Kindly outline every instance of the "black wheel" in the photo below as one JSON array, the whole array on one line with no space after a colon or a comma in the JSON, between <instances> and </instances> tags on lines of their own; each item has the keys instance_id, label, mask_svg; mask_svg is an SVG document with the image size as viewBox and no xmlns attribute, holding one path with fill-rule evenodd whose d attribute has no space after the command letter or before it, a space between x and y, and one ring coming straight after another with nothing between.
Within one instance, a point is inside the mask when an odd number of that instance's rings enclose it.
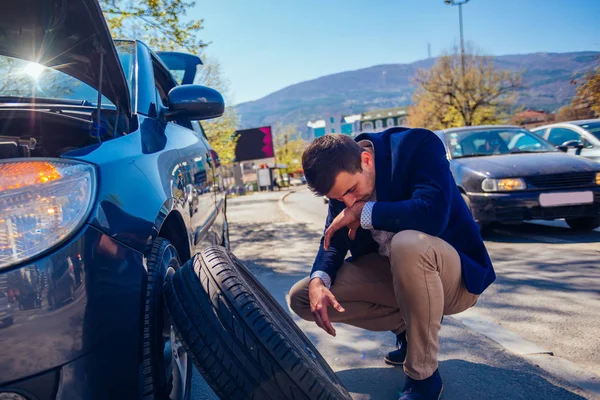
<instances>
[{"instance_id":1,"label":"black wheel","mask_svg":"<svg viewBox=\"0 0 600 400\"><path fill-rule=\"evenodd\" d=\"M600 216L595 217L581 218L566 219L566 222L572 229L582 231L591 231L600 227Z\"/></svg>"},{"instance_id":2,"label":"black wheel","mask_svg":"<svg viewBox=\"0 0 600 400\"><path fill-rule=\"evenodd\" d=\"M143 335L143 385L142 398L146 400L155 399L159 400L168 399L189 399L191 388L191 362L174 330L170 315L166 310L163 293L163 285L165 278L180 269L180 261L175 247L167 240L159 237L155 241L147 262L147 279L145 303Z\"/></svg>"},{"instance_id":3,"label":"black wheel","mask_svg":"<svg viewBox=\"0 0 600 400\"><path fill-rule=\"evenodd\" d=\"M171 277L167 278L165 289L167 303L177 329L180 333L185 347L200 372L219 397L225 399L283 400L288 399L350 399L349 395L338 378L308 339L276 301L240 262L231 256L225 248L219 246L209 248L198 254Z\"/></svg>"}]
</instances>

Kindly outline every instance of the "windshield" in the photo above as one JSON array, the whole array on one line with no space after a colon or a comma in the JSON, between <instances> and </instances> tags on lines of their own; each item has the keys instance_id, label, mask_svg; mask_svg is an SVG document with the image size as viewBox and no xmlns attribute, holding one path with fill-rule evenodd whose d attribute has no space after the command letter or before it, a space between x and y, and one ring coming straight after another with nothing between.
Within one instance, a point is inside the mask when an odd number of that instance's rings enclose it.
<instances>
[{"instance_id":1,"label":"windshield","mask_svg":"<svg viewBox=\"0 0 600 400\"><path fill-rule=\"evenodd\" d=\"M580 124L578 124L579 126L587 131L593 135L597 138L600 139L600 121L597 122Z\"/></svg>"},{"instance_id":2,"label":"windshield","mask_svg":"<svg viewBox=\"0 0 600 400\"><path fill-rule=\"evenodd\" d=\"M491 129L487 130L481 130L457 132L448 133L446 136L451 155L455 158L508 154L557 151L552 145L528 131L523 129Z\"/></svg>"},{"instance_id":3,"label":"windshield","mask_svg":"<svg viewBox=\"0 0 600 400\"><path fill-rule=\"evenodd\" d=\"M97 102L97 90L83 82L58 70L35 63L3 55L0 55L0 75L3 79L0 83L0 98L22 98L36 98L74 101L79 102L83 105L95 106ZM129 42L116 43L117 51L131 92L133 53L133 45ZM111 101L103 96L101 101L103 106L114 106Z\"/></svg>"}]
</instances>

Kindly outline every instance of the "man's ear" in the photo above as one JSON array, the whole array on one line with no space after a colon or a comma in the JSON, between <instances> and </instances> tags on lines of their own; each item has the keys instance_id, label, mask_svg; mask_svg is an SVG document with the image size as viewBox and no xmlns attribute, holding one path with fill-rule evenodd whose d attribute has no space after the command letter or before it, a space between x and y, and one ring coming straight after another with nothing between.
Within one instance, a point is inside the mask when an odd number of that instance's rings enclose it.
<instances>
[{"instance_id":1,"label":"man's ear","mask_svg":"<svg viewBox=\"0 0 600 400\"><path fill-rule=\"evenodd\" d=\"M361 154L361 163L364 167L365 166L372 168L374 167L374 159L372 155L368 152L367 151L363 151Z\"/></svg>"}]
</instances>

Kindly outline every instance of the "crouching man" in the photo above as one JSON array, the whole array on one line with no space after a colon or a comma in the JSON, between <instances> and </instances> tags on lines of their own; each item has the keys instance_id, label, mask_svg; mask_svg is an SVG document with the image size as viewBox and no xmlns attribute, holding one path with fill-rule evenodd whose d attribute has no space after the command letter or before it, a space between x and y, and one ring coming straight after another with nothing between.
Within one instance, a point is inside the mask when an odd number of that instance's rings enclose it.
<instances>
[{"instance_id":1,"label":"crouching man","mask_svg":"<svg viewBox=\"0 0 600 400\"><path fill-rule=\"evenodd\" d=\"M442 141L433 132L422 129L393 128L378 134L363 134L354 139L344 135L326 135L313 141L303 154L302 164L309 188L315 193L330 199L325 229L310 276L294 285L290 293L290 306L301 318L312 321L331 335L336 336L331 322L344 323L373 331L391 331L396 335L397 348L386 355L385 360L388 364L403 365L407 377L401 400L439 399L442 391L442 382L438 369L438 336L443 316L459 313L475 305L479 295L496 279L493 267L477 226L453 179ZM348 249L352 256L346 260Z\"/></svg>"}]
</instances>

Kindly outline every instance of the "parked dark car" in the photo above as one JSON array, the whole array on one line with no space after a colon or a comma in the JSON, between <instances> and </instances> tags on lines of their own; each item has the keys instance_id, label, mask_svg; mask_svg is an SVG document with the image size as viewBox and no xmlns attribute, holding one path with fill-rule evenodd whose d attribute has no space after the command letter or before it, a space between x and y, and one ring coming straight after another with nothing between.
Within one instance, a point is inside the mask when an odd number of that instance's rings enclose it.
<instances>
[{"instance_id":1,"label":"parked dark car","mask_svg":"<svg viewBox=\"0 0 600 400\"><path fill-rule=\"evenodd\" d=\"M42 306L10 311L16 323L0 332L0 393L17 393L27 399L167 399L190 398L191 363L181 345L163 301L163 281L193 255L210 245L227 245L226 199L221 182L218 159L197 121L218 117L224 112L223 96L209 88L192 84L199 57L175 53L154 54L143 42L112 40L97 0L29 0L3 3L0 15L0 204L0 285L31 285ZM24 290L20 288L1 288L2 292ZM9 316L6 304L0 312Z\"/></svg>"},{"instance_id":2,"label":"parked dark car","mask_svg":"<svg viewBox=\"0 0 600 400\"><path fill-rule=\"evenodd\" d=\"M583 158L570 155L558 150L550 143L522 128L511 126L477 126L436 131L445 144L453 175L475 219L480 226L495 222L518 223L533 219L551 220L564 218L573 229L590 230L600 227L600 164Z\"/></svg>"}]
</instances>

